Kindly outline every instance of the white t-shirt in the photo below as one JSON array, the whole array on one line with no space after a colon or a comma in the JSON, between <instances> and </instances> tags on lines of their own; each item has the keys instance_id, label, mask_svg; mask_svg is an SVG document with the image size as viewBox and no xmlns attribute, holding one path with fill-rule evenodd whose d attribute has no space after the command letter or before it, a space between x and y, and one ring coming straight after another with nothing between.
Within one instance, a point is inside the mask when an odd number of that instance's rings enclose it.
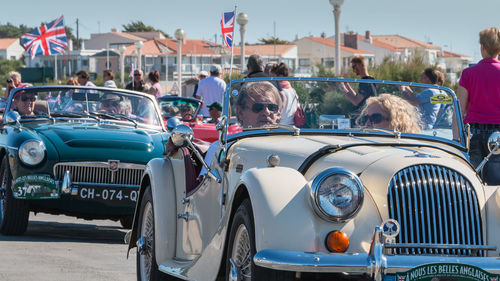
<instances>
[{"instance_id":1,"label":"white t-shirt","mask_svg":"<svg viewBox=\"0 0 500 281\"><path fill-rule=\"evenodd\" d=\"M205 117L209 117L209 111L208 106L215 102L219 102L222 103L223 95L226 87L226 83L221 79L215 76L210 76L200 81L198 85L198 89L196 95L197 96L201 97L203 102L203 106L201 110L201 114Z\"/></svg>"},{"instance_id":2,"label":"white t-shirt","mask_svg":"<svg viewBox=\"0 0 500 281\"><path fill-rule=\"evenodd\" d=\"M282 84L282 90L287 99L286 104L282 105L284 106L283 114L282 112L280 124L287 125L293 125L294 123L294 116L296 111L298 107L298 103L296 91L292 88L291 87L285 88L283 87L284 85Z\"/></svg>"}]
</instances>

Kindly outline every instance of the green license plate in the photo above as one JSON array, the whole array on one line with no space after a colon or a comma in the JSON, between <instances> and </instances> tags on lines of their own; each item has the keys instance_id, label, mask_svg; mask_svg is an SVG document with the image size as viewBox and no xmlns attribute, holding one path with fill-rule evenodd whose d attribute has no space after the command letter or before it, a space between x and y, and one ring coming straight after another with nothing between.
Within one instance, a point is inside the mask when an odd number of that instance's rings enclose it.
<instances>
[{"instance_id":1,"label":"green license plate","mask_svg":"<svg viewBox=\"0 0 500 281\"><path fill-rule=\"evenodd\" d=\"M15 179L14 183L13 192L14 197L18 199L55 199L59 198L59 194L57 186L55 180L51 176L47 175L25 175L19 177Z\"/></svg>"},{"instance_id":2,"label":"green license plate","mask_svg":"<svg viewBox=\"0 0 500 281\"><path fill-rule=\"evenodd\" d=\"M457 263L435 263L431 264L427 264L416 267L404 272L396 274L396 280L399 281L463 281L499 281L498 275L490 273L478 267L470 265Z\"/></svg>"}]
</instances>

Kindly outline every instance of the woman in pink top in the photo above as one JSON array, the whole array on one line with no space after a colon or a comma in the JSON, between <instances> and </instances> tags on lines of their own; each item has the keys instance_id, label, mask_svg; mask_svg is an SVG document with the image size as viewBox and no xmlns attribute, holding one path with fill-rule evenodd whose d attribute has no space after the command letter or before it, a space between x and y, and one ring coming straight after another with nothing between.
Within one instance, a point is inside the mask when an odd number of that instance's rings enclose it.
<instances>
[{"instance_id":1,"label":"woman in pink top","mask_svg":"<svg viewBox=\"0 0 500 281\"><path fill-rule=\"evenodd\" d=\"M500 62L497 58L500 53L500 30L495 27L482 30L479 34L481 49L483 59L475 65L463 70L458 89L457 94L460 104L462 115L465 116L464 123L470 124L472 135L469 154L471 163L477 167L482 160L489 152L487 145L488 138L493 131L500 131ZM483 179L489 184L500 184L500 156L493 155L487 164L483 169Z\"/></svg>"},{"instance_id":2,"label":"woman in pink top","mask_svg":"<svg viewBox=\"0 0 500 281\"><path fill-rule=\"evenodd\" d=\"M153 95L157 98L161 97L162 95L162 91L161 86L159 82L160 75L158 71L157 70L153 70L148 74L148 78L151 84L151 86L148 92L149 93Z\"/></svg>"}]
</instances>

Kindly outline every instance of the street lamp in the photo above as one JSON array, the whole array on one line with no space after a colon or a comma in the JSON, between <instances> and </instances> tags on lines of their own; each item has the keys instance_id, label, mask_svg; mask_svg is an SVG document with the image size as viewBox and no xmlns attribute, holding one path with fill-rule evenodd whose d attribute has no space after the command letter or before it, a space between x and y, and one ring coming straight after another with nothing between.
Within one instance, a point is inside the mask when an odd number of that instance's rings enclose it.
<instances>
[{"instance_id":1,"label":"street lamp","mask_svg":"<svg viewBox=\"0 0 500 281\"><path fill-rule=\"evenodd\" d=\"M341 69L340 58L340 34L339 29L340 21L341 5L343 5L344 1L345 0L329 0L330 3L333 7L333 11L335 23L335 75L339 77Z\"/></svg>"},{"instance_id":2,"label":"street lamp","mask_svg":"<svg viewBox=\"0 0 500 281\"><path fill-rule=\"evenodd\" d=\"M181 70L182 64L182 44L185 37L185 33L181 28L177 29L175 33L175 37L177 40L177 81L179 93L179 96L182 96L181 78L182 74L182 68Z\"/></svg>"},{"instance_id":3,"label":"street lamp","mask_svg":"<svg viewBox=\"0 0 500 281\"><path fill-rule=\"evenodd\" d=\"M144 43L141 41L136 41L135 44L135 46L138 52L138 66L137 68L141 70L142 70L142 65L141 50L143 46Z\"/></svg>"},{"instance_id":4,"label":"street lamp","mask_svg":"<svg viewBox=\"0 0 500 281\"><path fill-rule=\"evenodd\" d=\"M237 22L240 26L241 42L241 68L241 72L243 72L245 67L245 43L244 39L245 31L246 31L245 26L248 22L248 16L244 13L239 13L237 17Z\"/></svg>"},{"instance_id":5,"label":"street lamp","mask_svg":"<svg viewBox=\"0 0 500 281\"><path fill-rule=\"evenodd\" d=\"M165 79L168 85L168 48L166 45L162 50L165 54L165 63L166 67L165 69L166 79Z\"/></svg>"},{"instance_id":6,"label":"street lamp","mask_svg":"<svg viewBox=\"0 0 500 281\"><path fill-rule=\"evenodd\" d=\"M124 63L126 47L123 45L122 44L119 48L120 58L120 70L121 76L120 74L121 80L121 85L124 86Z\"/></svg>"}]
</instances>

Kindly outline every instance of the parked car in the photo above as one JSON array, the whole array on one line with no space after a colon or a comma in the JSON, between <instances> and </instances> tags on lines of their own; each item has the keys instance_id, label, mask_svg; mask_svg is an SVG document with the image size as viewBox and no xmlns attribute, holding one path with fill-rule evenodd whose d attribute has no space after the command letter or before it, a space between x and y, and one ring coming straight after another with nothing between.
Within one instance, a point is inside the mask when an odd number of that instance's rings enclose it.
<instances>
[{"instance_id":1,"label":"parked car","mask_svg":"<svg viewBox=\"0 0 500 281\"><path fill-rule=\"evenodd\" d=\"M163 119L167 128L169 127L167 123L170 118L177 118L191 127L194 133L194 137L209 142L217 141L219 137L219 133L216 129L216 123L209 122L210 118L204 118L199 114L203 103L199 99L169 95L165 95L157 99L161 110ZM241 132L241 127L233 120L228 130L228 134L231 134Z\"/></svg>"},{"instance_id":2,"label":"parked car","mask_svg":"<svg viewBox=\"0 0 500 281\"><path fill-rule=\"evenodd\" d=\"M189 127L180 124L171 135L171 142L178 150L173 149L168 157L152 159L148 164L140 188L132 231L127 234L130 249L137 247L137 280L177 279L194 280L349 280L356 279L381 280L455 280L461 278L479 278L473 280L497 280L500 273L500 187L484 184L467 156L468 134L463 125L457 98L450 89L437 86L401 82L324 78L277 78L289 81L297 93L307 121L303 128L279 124L280 104L269 82L253 79L233 80L225 94L223 125L227 131L227 120L237 114L244 128L242 132L230 135L223 131L219 142L212 145L204 158L195 156L196 149L191 140L193 134ZM380 113L369 112L353 105L344 92L348 83L356 95L368 87L375 90L379 97L391 97L384 102L397 100L397 105L390 111L379 105ZM428 88L436 89L428 104L436 108L429 129L423 129L421 115L425 113L402 101L400 87L407 85L417 94ZM491 138L492 153L498 153L500 140L497 135ZM207 171L198 173L192 161L208 165ZM245 126L254 120L263 122L263 126ZM382 122L390 123L391 128L382 128ZM366 100L366 104L375 104L373 98ZM417 125L400 128L400 124ZM256 95L257 86L262 90Z\"/></svg>"},{"instance_id":3,"label":"parked car","mask_svg":"<svg viewBox=\"0 0 500 281\"><path fill-rule=\"evenodd\" d=\"M73 216L86 219L108 219L119 220L124 227L130 227L140 182L146 163L152 158L161 157L168 139L157 104L149 95L136 92L116 89L63 86L24 87L13 90L7 102L0 130L0 156L2 160L0 175L2 182L0 190L0 233L10 235L23 234L26 230L29 219L29 212L40 212ZM47 102L50 97L56 97L55 102Z\"/></svg>"}]
</instances>

